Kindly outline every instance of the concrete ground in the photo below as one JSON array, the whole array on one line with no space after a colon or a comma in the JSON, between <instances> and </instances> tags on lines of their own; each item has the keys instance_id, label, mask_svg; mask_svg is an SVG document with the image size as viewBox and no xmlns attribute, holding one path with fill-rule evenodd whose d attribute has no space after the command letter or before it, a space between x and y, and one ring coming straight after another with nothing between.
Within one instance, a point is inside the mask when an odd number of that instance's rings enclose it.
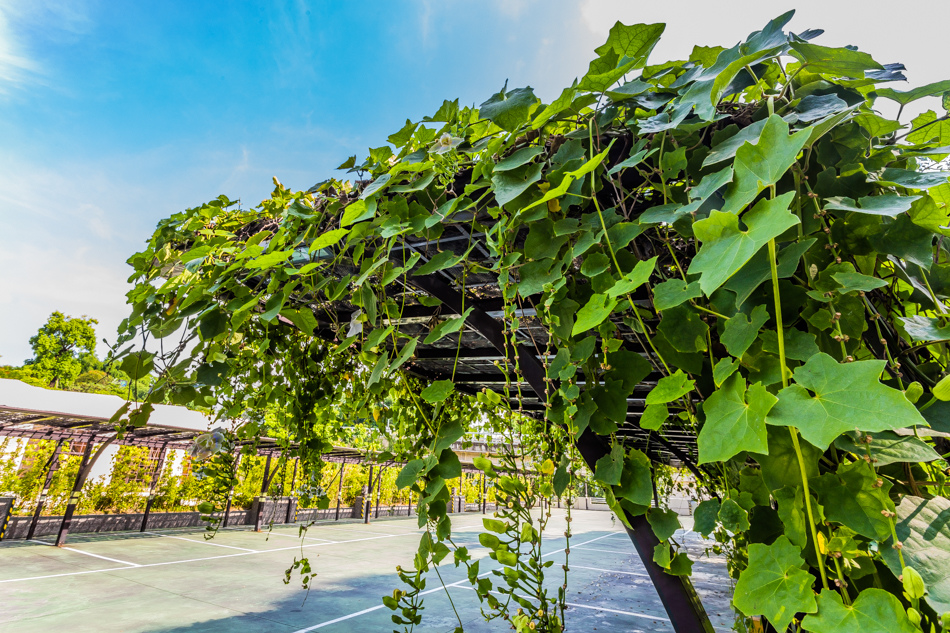
<instances>
[{"instance_id":1,"label":"concrete ground","mask_svg":"<svg viewBox=\"0 0 950 633\"><path fill-rule=\"evenodd\" d=\"M278 526L270 533L256 533L246 528L223 530L209 542L200 530L70 536L68 547L57 548L38 542L0 541L0 632L141 633L276 633L392 631L391 612L379 600L401 585L393 570L398 563L409 567L420 538L415 517L362 523L325 523L312 526L302 542L294 526ZM607 512L574 510L570 560L567 631L672 631L661 603L627 536ZM700 557L704 544L696 533L680 531L674 538L687 543L695 560L694 581L717 631L729 631L734 617L729 604L732 590L723 559ZM453 567L450 556L440 571L467 633L508 630L503 621L483 622L474 592L468 588L464 570ZM452 632L459 623L435 574L429 575L421 632ZM453 515L453 537L482 562L482 572L499 567L477 542L482 514ZM553 559L552 587L561 583L559 566L564 562L564 510L555 510L546 536L546 558ZM289 586L282 582L285 569L300 555L308 556L316 576L310 593L302 590L296 576Z\"/></svg>"}]
</instances>

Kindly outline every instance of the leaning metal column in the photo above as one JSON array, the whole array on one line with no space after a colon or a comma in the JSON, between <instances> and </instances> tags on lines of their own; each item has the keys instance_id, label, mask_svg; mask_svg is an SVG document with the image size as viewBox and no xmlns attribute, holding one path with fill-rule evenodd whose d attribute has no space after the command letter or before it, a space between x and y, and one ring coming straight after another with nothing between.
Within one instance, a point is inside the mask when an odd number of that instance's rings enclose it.
<instances>
[{"instance_id":1,"label":"leaning metal column","mask_svg":"<svg viewBox=\"0 0 950 633\"><path fill-rule=\"evenodd\" d=\"M58 468L58 463L57 458L60 452L64 439L59 439L52 454L44 468L46 474L43 485L26 538L28 540L32 539L44 506L51 484L53 475Z\"/></svg>"},{"instance_id":2,"label":"leaning metal column","mask_svg":"<svg viewBox=\"0 0 950 633\"><path fill-rule=\"evenodd\" d=\"M653 582L676 633L713 633L713 628L698 597L688 577L668 575L653 559L653 549L659 542L645 516L641 515L634 517L625 511L625 516L632 528L625 528ZM410 278L413 284L442 301L446 308L461 316L466 308L472 310L465 323L483 336L501 353L507 358L511 351L515 352L523 374L540 401L545 402L547 398L545 383L546 371L533 350L519 344L514 351L497 321L470 301L466 303L462 294L434 275L427 275ZM589 428L574 442L591 471L595 470L596 461L609 453L609 447L602 437L595 434Z\"/></svg>"},{"instance_id":3,"label":"leaning metal column","mask_svg":"<svg viewBox=\"0 0 950 633\"><path fill-rule=\"evenodd\" d=\"M145 532L147 527L147 523L151 508L153 504L155 496L154 492L160 478L164 465L167 453L167 442L162 445L161 452L153 473L150 479L150 483L148 491L148 497L143 517L140 532Z\"/></svg>"},{"instance_id":4,"label":"leaning metal column","mask_svg":"<svg viewBox=\"0 0 950 633\"><path fill-rule=\"evenodd\" d=\"M64 546L68 533L71 521L80 497L83 486L92 468L108 446L116 439L117 435L113 435L101 445L94 455L90 459L96 435L91 436L88 440L66 510L60 528L55 544L59 547Z\"/></svg>"}]
</instances>

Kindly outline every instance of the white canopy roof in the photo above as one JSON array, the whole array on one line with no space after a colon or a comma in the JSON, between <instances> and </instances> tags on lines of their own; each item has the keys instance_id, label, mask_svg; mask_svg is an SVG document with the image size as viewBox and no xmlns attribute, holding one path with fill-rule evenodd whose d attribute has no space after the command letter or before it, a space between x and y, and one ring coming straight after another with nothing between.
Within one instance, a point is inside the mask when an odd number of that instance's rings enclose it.
<instances>
[{"instance_id":1,"label":"white canopy roof","mask_svg":"<svg viewBox=\"0 0 950 633\"><path fill-rule=\"evenodd\" d=\"M79 418L107 422L127 402L118 396L54 390L32 386L18 380L0 379L0 411L36 414L68 418ZM156 404L146 427L153 427L202 432L210 429L210 419L202 413L178 406Z\"/></svg>"}]
</instances>

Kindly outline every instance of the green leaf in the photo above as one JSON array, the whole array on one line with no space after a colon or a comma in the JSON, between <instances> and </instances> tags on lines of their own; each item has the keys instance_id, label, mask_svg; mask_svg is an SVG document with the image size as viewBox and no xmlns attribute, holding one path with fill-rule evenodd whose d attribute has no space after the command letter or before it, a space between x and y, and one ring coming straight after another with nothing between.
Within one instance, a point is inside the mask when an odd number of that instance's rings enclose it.
<instances>
[{"instance_id":1,"label":"green leaf","mask_svg":"<svg viewBox=\"0 0 950 633\"><path fill-rule=\"evenodd\" d=\"M771 279L771 268L769 262L768 249L762 249L744 266L722 286L737 294L736 305L742 307L755 290L764 282ZM793 243L778 252L778 275L780 279L788 278L794 274L798 267L802 256L818 240L812 238L799 242Z\"/></svg>"},{"instance_id":2,"label":"green leaf","mask_svg":"<svg viewBox=\"0 0 950 633\"><path fill-rule=\"evenodd\" d=\"M739 374L733 374L723 386L709 397L704 404L706 419L698 436L699 464L727 461L742 451L768 453L765 417L778 400L758 382L746 390L746 380Z\"/></svg>"},{"instance_id":3,"label":"green leaf","mask_svg":"<svg viewBox=\"0 0 950 633\"><path fill-rule=\"evenodd\" d=\"M216 306L201 316L198 326L199 332L202 340L208 341L213 339L226 332L229 325L229 318L220 307Z\"/></svg>"},{"instance_id":4,"label":"green leaf","mask_svg":"<svg viewBox=\"0 0 950 633\"><path fill-rule=\"evenodd\" d=\"M936 613L950 612L950 523L946 520L950 512L950 501L942 497L924 499L908 495L903 498L897 507L896 534L903 547L901 551L906 566L913 567L921 576L928 590L925 600ZM903 567L898 551L893 548L893 542L889 539L881 548L881 553L889 569L897 576L902 573Z\"/></svg>"},{"instance_id":5,"label":"green leaf","mask_svg":"<svg viewBox=\"0 0 950 633\"><path fill-rule=\"evenodd\" d=\"M830 48L802 41L792 41L793 55L805 64L810 72L833 75L837 77L845 77L863 79L867 70L884 70L884 67L875 61L868 54L848 48Z\"/></svg>"},{"instance_id":6,"label":"green leaf","mask_svg":"<svg viewBox=\"0 0 950 633\"><path fill-rule=\"evenodd\" d=\"M639 506L650 506L653 494L652 472L649 458L642 451L632 448L624 460L623 471L621 475L619 488L615 492L616 497L625 499Z\"/></svg>"},{"instance_id":7,"label":"green leaf","mask_svg":"<svg viewBox=\"0 0 950 633\"><path fill-rule=\"evenodd\" d=\"M703 351L707 350L706 339L709 327L701 318L697 310L685 305L668 308L663 314L663 318L657 330L665 336L668 342L679 352L687 353Z\"/></svg>"},{"instance_id":8,"label":"green leaf","mask_svg":"<svg viewBox=\"0 0 950 633\"><path fill-rule=\"evenodd\" d=\"M441 322L433 328L424 340L424 344L431 344L448 335L458 331L464 326L465 319L469 316L473 309L470 307L460 317L453 317Z\"/></svg>"},{"instance_id":9,"label":"green leaf","mask_svg":"<svg viewBox=\"0 0 950 633\"><path fill-rule=\"evenodd\" d=\"M718 515L719 520L727 530L735 534L748 530L750 526L748 518L748 512L738 504L735 500L730 498L723 501L720 507Z\"/></svg>"},{"instance_id":10,"label":"green leaf","mask_svg":"<svg viewBox=\"0 0 950 633\"><path fill-rule=\"evenodd\" d=\"M360 195L360 198L364 200L370 196L386 187L392 178L391 174L386 173L377 178L364 189Z\"/></svg>"},{"instance_id":11,"label":"green leaf","mask_svg":"<svg viewBox=\"0 0 950 633\"><path fill-rule=\"evenodd\" d=\"M287 251L277 251L265 254L250 261L245 266L250 269L262 269L274 267L285 262L294 252L289 250Z\"/></svg>"},{"instance_id":12,"label":"green leaf","mask_svg":"<svg viewBox=\"0 0 950 633\"><path fill-rule=\"evenodd\" d=\"M835 474L824 474L810 482L824 508L827 518L840 523L860 534L874 540L885 540L890 534L890 520L881 514L883 510L894 512L894 505L887 495L892 483L885 481L882 487L876 487L877 475L863 459L854 462L840 466Z\"/></svg>"},{"instance_id":13,"label":"green leaf","mask_svg":"<svg viewBox=\"0 0 950 633\"><path fill-rule=\"evenodd\" d=\"M893 194L886 194L860 198L856 204L851 198L841 197L828 198L825 204L825 209L861 213L891 217L895 217L911 209L912 203L920 198L920 196L905 196Z\"/></svg>"},{"instance_id":14,"label":"green leaf","mask_svg":"<svg viewBox=\"0 0 950 633\"><path fill-rule=\"evenodd\" d=\"M676 554L670 563L668 573L675 576L690 576L692 571L693 561L691 560L686 552L681 551Z\"/></svg>"},{"instance_id":15,"label":"green leaf","mask_svg":"<svg viewBox=\"0 0 950 633\"><path fill-rule=\"evenodd\" d=\"M612 51L621 59L625 57L634 60L633 69L644 67L650 54L665 30L665 23L625 25L618 21L610 29L607 42L594 50L598 55L602 56Z\"/></svg>"},{"instance_id":16,"label":"green leaf","mask_svg":"<svg viewBox=\"0 0 950 633\"><path fill-rule=\"evenodd\" d=\"M720 509L720 501L717 499L709 499L698 504L693 513L694 521L693 530L707 537L715 530L718 522L718 516Z\"/></svg>"},{"instance_id":17,"label":"green leaf","mask_svg":"<svg viewBox=\"0 0 950 633\"><path fill-rule=\"evenodd\" d=\"M740 364L739 359L723 357L716 364L713 369L713 379L716 386L717 387L721 386L729 376L731 376L738 368Z\"/></svg>"},{"instance_id":18,"label":"green leaf","mask_svg":"<svg viewBox=\"0 0 950 633\"><path fill-rule=\"evenodd\" d=\"M466 257L472 249L471 247L466 251L458 255L450 250L441 251L431 258L430 260L413 272L413 276L419 276L432 274L440 270L457 266Z\"/></svg>"},{"instance_id":19,"label":"green leaf","mask_svg":"<svg viewBox=\"0 0 950 633\"><path fill-rule=\"evenodd\" d=\"M647 514L647 519L652 528L654 533L660 541L666 541L681 527L677 513L671 509L650 508Z\"/></svg>"},{"instance_id":20,"label":"green leaf","mask_svg":"<svg viewBox=\"0 0 950 633\"><path fill-rule=\"evenodd\" d=\"M426 401L431 403L442 402L454 391L454 383L450 380L439 380L432 383L422 390L420 396Z\"/></svg>"},{"instance_id":21,"label":"green leaf","mask_svg":"<svg viewBox=\"0 0 950 633\"><path fill-rule=\"evenodd\" d=\"M683 281L679 279L671 279L654 287L654 306L656 310L660 311L677 306L689 300L700 297L702 293L699 282L693 282L688 285Z\"/></svg>"},{"instance_id":22,"label":"green leaf","mask_svg":"<svg viewBox=\"0 0 950 633\"><path fill-rule=\"evenodd\" d=\"M321 234L312 242L309 248L309 253L313 253L322 249L327 248L336 244L351 231L350 229L344 228L334 229Z\"/></svg>"},{"instance_id":23,"label":"green leaf","mask_svg":"<svg viewBox=\"0 0 950 633\"><path fill-rule=\"evenodd\" d=\"M493 519L483 518L483 525L488 531L500 534L504 534L507 528L507 524L502 521L497 520Z\"/></svg>"},{"instance_id":24,"label":"green leaf","mask_svg":"<svg viewBox=\"0 0 950 633\"><path fill-rule=\"evenodd\" d=\"M505 205L519 197L534 183L540 180L543 167L543 163L536 163L527 165L508 171L499 172L492 175L492 180L496 202L501 206Z\"/></svg>"},{"instance_id":25,"label":"green leaf","mask_svg":"<svg viewBox=\"0 0 950 633\"><path fill-rule=\"evenodd\" d=\"M804 562L798 548L790 543L786 536L780 536L772 545L755 543L748 546L749 565L741 574L735 588L733 605L746 616L764 615L777 631L784 631L797 613L814 613L818 609L812 588L814 577L801 568Z\"/></svg>"},{"instance_id":26,"label":"green leaf","mask_svg":"<svg viewBox=\"0 0 950 633\"><path fill-rule=\"evenodd\" d=\"M932 110L928 110L912 120L911 124L914 131L907 136L907 142L922 144L935 141L941 145L945 145L950 144L950 121L945 117L938 117L936 113Z\"/></svg>"},{"instance_id":27,"label":"green leaf","mask_svg":"<svg viewBox=\"0 0 950 633\"><path fill-rule=\"evenodd\" d=\"M777 503L779 517L783 524L785 534L793 544L801 548L805 547L808 542L808 520L804 503L803 490L801 486L797 487L787 486L774 491L772 495Z\"/></svg>"},{"instance_id":28,"label":"green leaf","mask_svg":"<svg viewBox=\"0 0 950 633\"><path fill-rule=\"evenodd\" d=\"M490 120L506 131L513 132L528 119L529 108L537 102L537 98L530 87L515 89L507 92L507 85L479 106L479 115Z\"/></svg>"},{"instance_id":29,"label":"green leaf","mask_svg":"<svg viewBox=\"0 0 950 633\"><path fill-rule=\"evenodd\" d=\"M732 184L728 187L722 212L738 213L764 189L776 183L797 160L797 156L809 139L810 132L807 128L789 135L789 126L779 115L773 115L768 118L757 143L743 145L736 152L734 163L735 174Z\"/></svg>"},{"instance_id":30,"label":"green leaf","mask_svg":"<svg viewBox=\"0 0 950 633\"><path fill-rule=\"evenodd\" d=\"M654 549L653 560L656 564L665 569L669 567L671 561L670 544L666 542L662 542L657 544Z\"/></svg>"},{"instance_id":31,"label":"green leaf","mask_svg":"<svg viewBox=\"0 0 950 633\"><path fill-rule=\"evenodd\" d=\"M733 158L740 147L747 143L755 143L759 138L768 119L762 119L762 120L754 122L743 128L732 136L713 146L710 151L704 159L702 166L704 167Z\"/></svg>"},{"instance_id":32,"label":"green leaf","mask_svg":"<svg viewBox=\"0 0 950 633\"><path fill-rule=\"evenodd\" d=\"M922 342L950 340L950 325L942 325L943 320L936 317L926 317L918 315L910 317L896 317L903 325L905 331L910 339L915 342Z\"/></svg>"},{"instance_id":33,"label":"green leaf","mask_svg":"<svg viewBox=\"0 0 950 633\"><path fill-rule=\"evenodd\" d=\"M769 318L767 308L763 305L758 305L753 309L750 317L740 312L727 320L720 340L732 356L739 358L744 354L756 339L759 331Z\"/></svg>"},{"instance_id":34,"label":"green leaf","mask_svg":"<svg viewBox=\"0 0 950 633\"><path fill-rule=\"evenodd\" d=\"M696 237L702 242L702 246L690 265L688 273L701 275L700 284L704 293L709 296L747 263L759 249L791 227L799 223L799 219L789 211L789 205L794 197L794 190L771 200L762 200L743 216L743 221L748 229L740 230L738 215L713 210L709 218L697 222L692 226Z\"/></svg>"},{"instance_id":35,"label":"green leaf","mask_svg":"<svg viewBox=\"0 0 950 633\"><path fill-rule=\"evenodd\" d=\"M896 168L887 168L882 172L881 179L876 184L899 186L911 189L926 189L946 185L950 176L950 172L921 172Z\"/></svg>"},{"instance_id":36,"label":"green leaf","mask_svg":"<svg viewBox=\"0 0 950 633\"><path fill-rule=\"evenodd\" d=\"M889 88L878 89L875 91L878 96L894 100L902 106L924 97L940 95L950 90L950 80L944 80L922 86L906 91L901 91Z\"/></svg>"},{"instance_id":37,"label":"green leaf","mask_svg":"<svg viewBox=\"0 0 950 633\"><path fill-rule=\"evenodd\" d=\"M425 462L421 459L414 459L407 463L400 471L396 479L395 484L398 489L406 488L412 485L416 480L425 467Z\"/></svg>"},{"instance_id":38,"label":"green leaf","mask_svg":"<svg viewBox=\"0 0 950 633\"><path fill-rule=\"evenodd\" d=\"M843 432L858 429L864 431L881 431L926 424L916 408L898 391L880 383L879 378L886 362L873 360L840 364L827 354L821 353L812 357L802 366L794 370L795 383L779 392L779 401L769 414L767 422L773 425L797 427L805 440L824 450Z\"/></svg>"},{"instance_id":39,"label":"green leaf","mask_svg":"<svg viewBox=\"0 0 950 633\"><path fill-rule=\"evenodd\" d=\"M631 271L619 279L607 292L607 296L613 299L633 291L649 279L654 269L657 257L650 258L652 259L639 261Z\"/></svg>"},{"instance_id":40,"label":"green leaf","mask_svg":"<svg viewBox=\"0 0 950 633\"><path fill-rule=\"evenodd\" d=\"M775 491L785 487L802 488L802 481L798 459L788 428L768 426L768 454L753 454L753 458L760 464L764 480L771 491ZM823 451L804 441L799 441L804 460L806 475L809 479L818 476L818 461Z\"/></svg>"},{"instance_id":41,"label":"green leaf","mask_svg":"<svg viewBox=\"0 0 950 633\"><path fill-rule=\"evenodd\" d=\"M668 403L673 401L692 391L695 385L695 381L691 380L682 370L677 370L674 374L662 378L658 381L657 386L653 388L647 396L645 402L647 405Z\"/></svg>"},{"instance_id":42,"label":"green leaf","mask_svg":"<svg viewBox=\"0 0 950 633\"><path fill-rule=\"evenodd\" d=\"M649 430L659 430L669 417L669 411L666 404L651 404L646 407L639 420L639 424L641 428Z\"/></svg>"},{"instance_id":43,"label":"green leaf","mask_svg":"<svg viewBox=\"0 0 950 633\"><path fill-rule=\"evenodd\" d=\"M601 294L594 294L580 310L577 315L577 320L574 325L572 331L572 337L598 326L612 313L618 302L618 301Z\"/></svg>"},{"instance_id":44,"label":"green leaf","mask_svg":"<svg viewBox=\"0 0 950 633\"><path fill-rule=\"evenodd\" d=\"M817 344L815 335L793 328L789 328L783 332L786 358L795 360L806 361L819 352L819 348ZM762 332L762 351L778 355L779 353L777 332L773 331Z\"/></svg>"},{"instance_id":45,"label":"green leaf","mask_svg":"<svg viewBox=\"0 0 950 633\"><path fill-rule=\"evenodd\" d=\"M851 605L844 605L841 595L833 589L825 589L820 593L817 603L817 614L809 615L803 619L802 628L813 633L919 633L920 629L912 624L903 606L898 598L885 590L872 587L862 590Z\"/></svg>"},{"instance_id":46,"label":"green leaf","mask_svg":"<svg viewBox=\"0 0 950 633\"><path fill-rule=\"evenodd\" d=\"M623 471L624 453L622 445L617 443L612 446L610 453L600 458L596 463L595 468L594 479L602 483L610 485L621 484L621 475Z\"/></svg>"},{"instance_id":47,"label":"green leaf","mask_svg":"<svg viewBox=\"0 0 950 633\"><path fill-rule=\"evenodd\" d=\"M832 274L832 278L839 283L842 287L836 291L842 294L858 291L868 292L875 289L887 286L887 281L859 273L839 272Z\"/></svg>"},{"instance_id":48,"label":"green leaf","mask_svg":"<svg viewBox=\"0 0 950 633\"><path fill-rule=\"evenodd\" d=\"M494 165L493 173L508 171L523 166L545 151L544 147L536 146L519 149Z\"/></svg>"},{"instance_id":49,"label":"green leaf","mask_svg":"<svg viewBox=\"0 0 950 633\"><path fill-rule=\"evenodd\" d=\"M838 449L852 453L860 458L870 454L876 466L880 467L899 462L915 463L935 461L942 458L932 447L920 439L911 435L902 436L890 431L868 434L872 441L868 443L856 441L853 433L847 433L835 440L834 444Z\"/></svg>"},{"instance_id":50,"label":"green leaf","mask_svg":"<svg viewBox=\"0 0 950 633\"><path fill-rule=\"evenodd\" d=\"M455 442L461 438L464 434L464 430L458 421L452 421L443 424L439 429L437 433L433 453L438 454L449 447Z\"/></svg>"},{"instance_id":51,"label":"green leaf","mask_svg":"<svg viewBox=\"0 0 950 633\"><path fill-rule=\"evenodd\" d=\"M308 309L302 310L295 310L285 309L280 312L281 315L293 323L300 330L310 336L314 336L314 330L318 327L318 323L313 314L312 310Z\"/></svg>"},{"instance_id":52,"label":"green leaf","mask_svg":"<svg viewBox=\"0 0 950 633\"><path fill-rule=\"evenodd\" d=\"M147 376L154 368L154 359L156 355L143 350L131 353L123 359L119 367L124 372L134 381L139 380Z\"/></svg>"}]
</instances>

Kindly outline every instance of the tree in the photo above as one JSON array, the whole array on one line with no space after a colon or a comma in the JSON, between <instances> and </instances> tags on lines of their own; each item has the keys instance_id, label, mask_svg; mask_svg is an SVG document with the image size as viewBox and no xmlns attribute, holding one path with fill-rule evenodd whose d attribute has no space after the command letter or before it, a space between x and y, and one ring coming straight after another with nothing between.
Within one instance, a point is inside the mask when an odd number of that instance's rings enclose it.
<instances>
[{"instance_id":1,"label":"tree","mask_svg":"<svg viewBox=\"0 0 950 633\"><path fill-rule=\"evenodd\" d=\"M35 376L53 388L68 387L83 370L99 364L95 356L96 334L93 326L99 322L88 317L76 318L66 316L55 310L47 321L29 341L35 355L27 363Z\"/></svg>"},{"instance_id":2,"label":"tree","mask_svg":"<svg viewBox=\"0 0 950 633\"><path fill-rule=\"evenodd\" d=\"M660 581L692 573L688 552L674 539L676 516L651 505L658 462L684 462L711 497L696 509L696 529L721 543L738 582L735 604L744 617L765 615L775 629L842 631L893 625L889 631L950 629L950 530L946 523L946 435L950 428L950 189L948 173L921 169L921 158L941 161L948 155L949 117L930 111L908 123L881 117L878 98L905 104L950 91L949 81L902 92L886 86L903 78L901 64L883 65L854 47L828 48L811 42L820 32L786 33L791 11L731 48L696 46L688 60L646 64L664 25L614 25L586 75L546 105L528 88L502 89L475 109L446 100L434 115L400 129L363 161L346 160L355 182L329 179L306 191L292 191L276 181L273 196L251 211L223 197L161 221L146 249L129 259L137 273L120 342L183 331L181 342L146 360L160 371L147 400L214 404L229 418L277 404L286 439L297 443L306 479L329 444L317 422L333 416L384 424L388 446L379 459L406 462L396 481L417 495L424 534L412 569L398 570L409 589L385 600L408 631L421 617L422 574L448 557L465 567L488 617L505 617L519 630L562 631L564 599L544 593L544 563L535 552L545 525L526 511L539 496L570 495L580 454L614 512L655 554L642 560ZM501 503L479 540L503 567L482 578L465 548L452 543L446 483L460 473L452 443L482 419L503 438L501 466L476 459ZM237 429L247 440L266 434L260 424ZM513 599L526 613L508 612Z\"/></svg>"}]
</instances>

